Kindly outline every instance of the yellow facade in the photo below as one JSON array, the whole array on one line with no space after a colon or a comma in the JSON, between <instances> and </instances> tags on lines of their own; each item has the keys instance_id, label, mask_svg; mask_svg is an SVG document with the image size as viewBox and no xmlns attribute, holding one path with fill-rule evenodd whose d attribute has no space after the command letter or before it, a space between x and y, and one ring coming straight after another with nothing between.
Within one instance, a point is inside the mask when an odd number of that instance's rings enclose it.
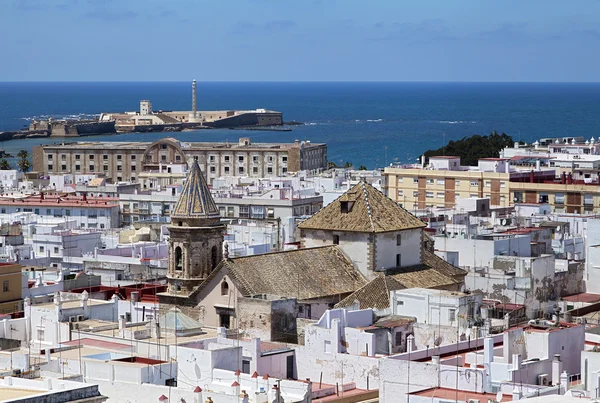
<instances>
[{"instance_id":1,"label":"yellow facade","mask_svg":"<svg viewBox=\"0 0 600 403\"><path fill-rule=\"evenodd\" d=\"M471 171L434 170L405 168L386 168L384 174L387 180L386 188L389 197L401 204L408 210L413 210L431 207L453 207L458 198L480 197L492 199L491 205L510 206L509 173Z\"/></svg>"},{"instance_id":2,"label":"yellow facade","mask_svg":"<svg viewBox=\"0 0 600 403\"><path fill-rule=\"evenodd\" d=\"M504 207L513 206L515 202L522 203L549 203L552 210L558 212L582 214L587 213L600 213L600 185L546 183L514 182L509 181L510 174L493 172L470 171L434 170L406 168L394 168L388 167L384 172L387 181L386 188L388 196L408 210L421 209L434 206L452 208L457 198L479 197L491 199L491 205Z\"/></svg>"},{"instance_id":3,"label":"yellow facade","mask_svg":"<svg viewBox=\"0 0 600 403\"><path fill-rule=\"evenodd\" d=\"M0 263L0 313L10 313L20 311L22 310L22 288L21 290L22 282L21 265L9 263Z\"/></svg>"}]
</instances>

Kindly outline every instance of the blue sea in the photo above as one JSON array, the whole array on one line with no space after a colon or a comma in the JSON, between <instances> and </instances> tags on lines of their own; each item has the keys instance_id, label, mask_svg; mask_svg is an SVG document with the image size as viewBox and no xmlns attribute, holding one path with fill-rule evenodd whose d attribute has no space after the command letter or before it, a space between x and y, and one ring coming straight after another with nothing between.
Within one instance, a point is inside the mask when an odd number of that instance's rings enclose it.
<instances>
[{"instance_id":1,"label":"blue sea","mask_svg":"<svg viewBox=\"0 0 600 403\"><path fill-rule=\"evenodd\" d=\"M270 82L266 83L198 82L198 110L266 108L283 112L284 120L304 122L303 126L293 126L291 132L224 130L210 130L170 133L129 134L110 136L95 136L86 139L109 141L152 141L168 135L187 141L237 141L238 137L251 137L254 142L290 142L295 139L327 143L329 160L338 163L347 161L372 168L385 166L393 162L412 162L427 149L440 147L446 142L475 134L487 134L494 130L507 133L515 139L530 142L543 137L562 136L583 136L587 138L600 136L600 83L330 83ZM150 99L155 110L191 110L191 82L49 83L0 83L0 130L15 130L27 125L32 118L50 116L56 117L93 115L105 111L117 112L138 110L140 99ZM60 141L53 139L8 140L0 145L14 155L20 149Z\"/></svg>"}]
</instances>

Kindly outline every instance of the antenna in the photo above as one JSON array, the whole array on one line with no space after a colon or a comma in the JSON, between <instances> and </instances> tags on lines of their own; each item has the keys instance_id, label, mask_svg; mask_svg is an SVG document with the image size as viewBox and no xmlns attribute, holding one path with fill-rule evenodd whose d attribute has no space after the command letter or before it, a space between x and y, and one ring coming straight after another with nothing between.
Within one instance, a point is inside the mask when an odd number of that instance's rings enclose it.
<instances>
[{"instance_id":1,"label":"antenna","mask_svg":"<svg viewBox=\"0 0 600 403\"><path fill-rule=\"evenodd\" d=\"M195 119L197 116L197 99L196 94L197 96L196 87L196 81L195 78L192 82L192 106L193 118Z\"/></svg>"}]
</instances>

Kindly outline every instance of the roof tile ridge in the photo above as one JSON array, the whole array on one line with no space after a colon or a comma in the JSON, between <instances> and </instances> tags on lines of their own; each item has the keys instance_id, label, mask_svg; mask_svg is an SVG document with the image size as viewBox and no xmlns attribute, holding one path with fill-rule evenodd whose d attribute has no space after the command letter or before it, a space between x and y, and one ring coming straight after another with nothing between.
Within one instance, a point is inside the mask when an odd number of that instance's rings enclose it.
<instances>
[{"instance_id":1,"label":"roof tile ridge","mask_svg":"<svg viewBox=\"0 0 600 403\"><path fill-rule=\"evenodd\" d=\"M361 184L362 184L364 199L365 197L365 202L370 223L371 226L372 232L375 232L375 229L373 220L372 216L371 207L368 196L367 192L366 181L362 181Z\"/></svg>"}]
</instances>

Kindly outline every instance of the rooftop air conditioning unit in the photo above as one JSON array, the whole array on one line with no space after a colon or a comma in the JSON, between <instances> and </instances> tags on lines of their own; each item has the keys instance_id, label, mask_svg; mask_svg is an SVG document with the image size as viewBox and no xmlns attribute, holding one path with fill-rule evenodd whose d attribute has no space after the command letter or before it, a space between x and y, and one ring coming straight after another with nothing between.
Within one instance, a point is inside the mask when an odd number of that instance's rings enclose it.
<instances>
[{"instance_id":1,"label":"rooftop air conditioning unit","mask_svg":"<svg viewBox=\"0 0 600 403\"><path fill-rule=\"evenodd\" d=\"M543 386L548 386L549 384L549 375L547 374L542 374L538 375L538 385Z\"/></svg>"},{"instance_id":2,"label":"rooftop air conditioning unit","mask_svg":"<svg viewBox=\"0 0 600 403\"><path fill-rule=\"evenodd\" d=\"M84 321L85 319L84 315L77 315L77 321Z\"/></svg>"},{"instance_id":3,"label":"rooftop air conditioning unit","mask_svg":"<svg viewBox=\"0 0 600 403\"><path fill-rule=\"evenodd\" d=\"M73 323L78 321L78 317L76 316L73 316L69 317L69 322L72 323Z\"/></svg>"},{"instance_id":4,"label":"rooftop air conditioning unit","mask_svg":"<svg viewBox=\"0 0 600 403\"><path fill-rule=\"evenodd\" d=\"M470 399L469 398L468 403L480 403L480 400L476 399Z\"/></svg>"}]
</instances>

